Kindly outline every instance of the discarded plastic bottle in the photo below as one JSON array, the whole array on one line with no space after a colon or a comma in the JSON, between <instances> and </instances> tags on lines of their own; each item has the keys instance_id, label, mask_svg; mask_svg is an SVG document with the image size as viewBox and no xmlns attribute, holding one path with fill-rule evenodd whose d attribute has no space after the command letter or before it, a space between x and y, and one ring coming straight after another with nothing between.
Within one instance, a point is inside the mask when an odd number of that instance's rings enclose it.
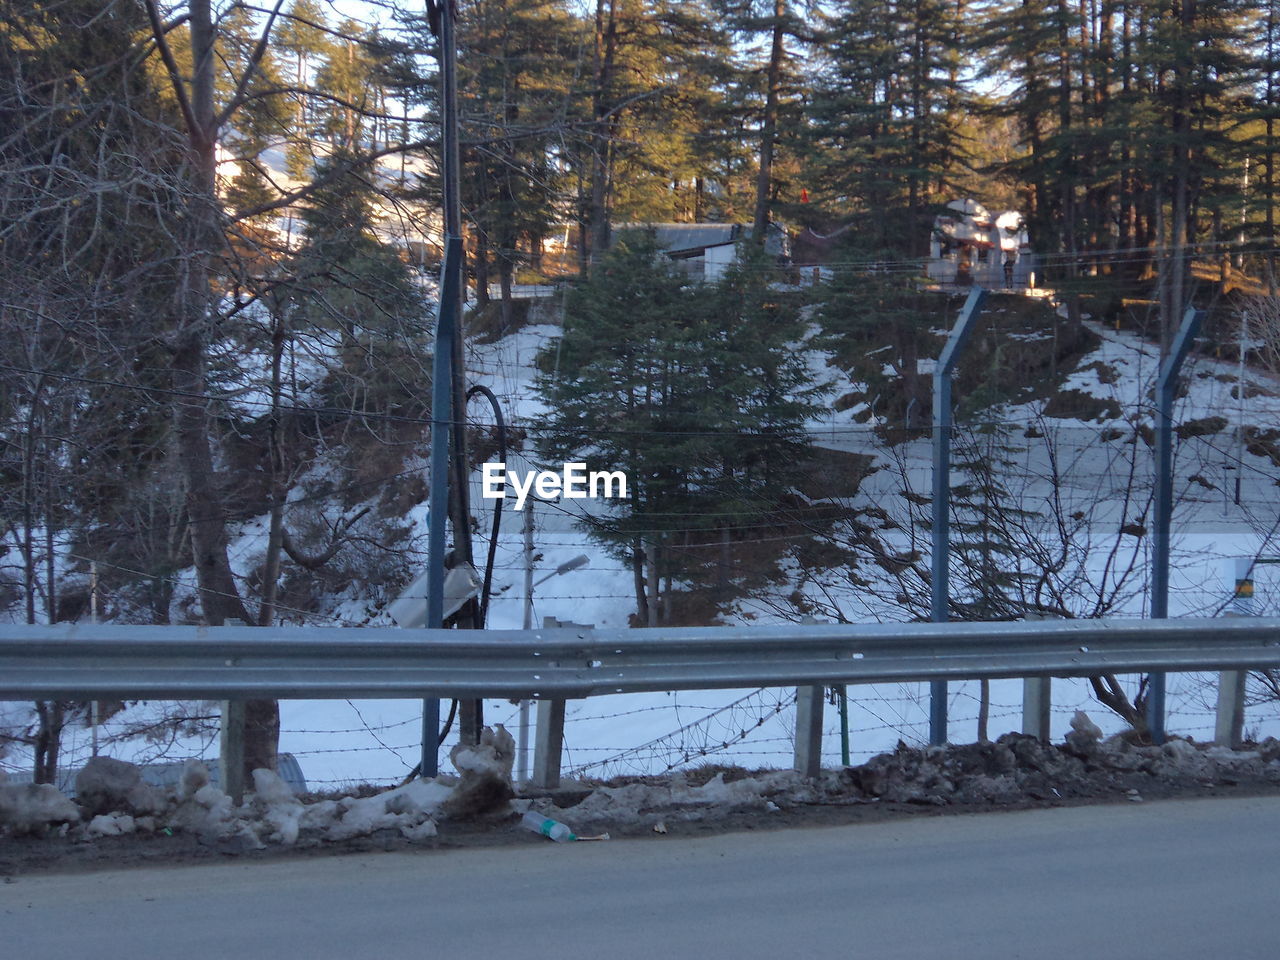
<instances>
[{"instance_id":1,"label":"discarded plastic bottle","mask_svg":"<svg viewBox=\"0 0 1280 960\"><path fill-rule=\"evenodd\" d=\"M531 831L547 837L557 842L564 842L573 841L578 839L567 825L531 810L523 814L522 825Z\"/></svg>"}]
</instances>

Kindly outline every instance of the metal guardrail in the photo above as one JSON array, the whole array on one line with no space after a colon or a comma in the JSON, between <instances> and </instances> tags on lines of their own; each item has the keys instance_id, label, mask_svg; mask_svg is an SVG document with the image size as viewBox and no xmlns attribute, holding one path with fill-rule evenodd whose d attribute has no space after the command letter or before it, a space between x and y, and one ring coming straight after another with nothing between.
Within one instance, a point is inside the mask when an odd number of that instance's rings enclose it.
<instances>
[{"instance_id":1,"label":"metal guardrail","mask_svg":"<svg viewBox=\"0 0 1280 960\"><path fill-rule=\"evenodd\" d=\"M1280 668L1280 619L1220 619L1194 620L1103 620L867 625L503 631L402 630L389 628L118 626L110 625L0 626L0 699L227 698L463 697L561 699L627 692L985 678L1070 677L1152 671L1176 672Z\"/></svg>"}]
</instances>

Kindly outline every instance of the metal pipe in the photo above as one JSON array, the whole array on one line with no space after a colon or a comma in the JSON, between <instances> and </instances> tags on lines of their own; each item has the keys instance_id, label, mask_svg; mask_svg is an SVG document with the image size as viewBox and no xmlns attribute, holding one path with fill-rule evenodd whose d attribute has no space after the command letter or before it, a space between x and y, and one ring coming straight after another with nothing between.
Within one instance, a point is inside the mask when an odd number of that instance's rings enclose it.
<instances>
[{"instance_id":1,"label":"metal pipe","mask_svg":"<svg viewBox=\"0 0 1280 960\"><path fill-rule=\"evenodd\" d=\"M974 286L964 303L936 365L933 376L933 486L931 540L931 622L941 623L949 620L949 553L950 450L952 426L951 377L960 353L968 339L986 297L986 289ZM947 685L945 679L931 682L930 695L930 744L939 745L947 742Z\"/></svg>"},{"instance_id":2,"label":"metal pipe","mask_svg":"<svg viewBox=\"0 0 1280 960\"><path fill-rule=\"evenodd\" d=\"M1173 487L1173 410L1178 376L1202 320L1203 312L1190 306L1185 313L1170 350L1161 363L1157 383L1156 463L1151 584L1151 619L1165 619L1168 615L1170 540ZM1165 741L1166 678L1163 672L1153 672L1149 679L1146 707L1148 730L1153 743L1160 744Z\"/></svg>"}]
</instances>

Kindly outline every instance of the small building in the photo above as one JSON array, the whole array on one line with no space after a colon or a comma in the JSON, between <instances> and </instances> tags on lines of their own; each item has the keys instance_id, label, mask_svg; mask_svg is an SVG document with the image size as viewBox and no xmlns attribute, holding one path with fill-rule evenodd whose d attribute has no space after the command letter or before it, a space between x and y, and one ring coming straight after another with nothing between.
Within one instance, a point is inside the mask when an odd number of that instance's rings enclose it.
<instances>
[{"instance_id":1,"label":"small building","mask_svg":"<svg viewBox=\"0 0 1280 960\"><path fill-rule=\"evenodd\" d=\"M969 198L948 203L946 210L935 218L930 239L930 254L926 266L928 277L941 285L959 287L977 285L990 289L1028 290L1035 287L1035 266L1024 219L1019 212L1010 210L994 216L979 202Z\"/></svg>"}]
</instances>

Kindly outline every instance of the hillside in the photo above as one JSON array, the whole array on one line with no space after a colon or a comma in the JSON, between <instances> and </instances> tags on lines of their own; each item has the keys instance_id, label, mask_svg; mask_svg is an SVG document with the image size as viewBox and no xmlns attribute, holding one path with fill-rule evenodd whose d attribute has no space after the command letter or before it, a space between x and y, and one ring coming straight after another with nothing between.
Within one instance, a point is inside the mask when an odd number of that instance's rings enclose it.
<instances>
[{"instance_id":1,"label":"hillside","mask_svg":"<svg viewBox=\"0 0 1280 960\"><path fill-rule=\"evenodd\" d=\"M1143 616L1148 539L1143 534L1150 488L1150 389L1157 349L1134 335L1087 321L1067 336L1065 318L1041 301L995 296L957 376L958 430L955 461L956 596L969 605L1000 602L1023 610L1060 608L1070 615ZM891 328L866 334L855 348L840 331L814 323L804 346L812 368L837 382L827 411L809 425L816 451L805 482L767 524L743 532L705 568L705 579L677 585L673 623L777 622L807 615L853 622L913 619L927 607L927 495L929 487L928 367L958 302L934 294L911 343ZM379 430L352 431L350 423L333 423L293 453L300 467L285 516L305 549L319 549L336 527L356 517L331 563L314 571L287 565L278 602L282 620L337 625L388 624L384 606L424 563L427 511L421 424L409 417ZM1250 368L1243 402L1236 395L1237 365L1196 355L1178 411L1180 431L1171 614L1221 615L1230 599L1224 561L1275 553L1272 496L1280 383ZM790 755L790 690L605 697L569 706L565 768L591 775L658 772L711 758L753 766L784 766ZM399 778L416 762L417 702L284 703L281 748L299 758L310 784ZM533 506L538 576L585 552L588 564L536 588L533 622L547 617L599 626L627 626L636 612L632 570L599 549L582 526L601 506L582 501ZM468 376L493 388L513 425L512 467L533 463L528 431L547 413L534 387L536 353L559 333L549 305L512 333L469 342ZM851 690L850 725L856 758L922 738L928 698L918 685L895 684ZM489 627L519 629L525 612L522 516L507 510L498 543ZM187 704L188 721L111 745L110 750L145 759L216 753L206 708ZM251 585L261 573L270 517L251 508L256 492L245 486L230 551L236 573ZM1179 677L1172 683L1170 729L1203 736L1212 723L1197 677ZM1055 732L1080 707L1111 730L1118 722L1090 700L1085 684L1061 681L1055 687ZM239 397L242 422L226 456L249 459L261 422L260 402L247 389ZM1020 690L1016 682L997 682L992 693L993 734L1018 726ZM152 722L170 707L149 703L117 713L103 727L105 741ZM967 736L977 711L977 684L957 684L952 707L956 736ZM183 620L195 614L194 572L187 568L173 576L170 615ZM1269 565L1256 571L1258 612L1280 609L1280 580ZM103 615L126 617L143 609L123 585L101 595ZM476 480L472 493L478 555L486 545L489 522ZM73 765L88 752L88 732L69 729L63 763ZM86 567L69 547L59 555L67 578L87 589ZM326 378L318 364L310 381L299 367L299 398L323 395ZM485 719L515 728L513 705L487 703ZM832 716L826 749L838 757L839 734ZM26 762L17 750L3 761L11 769ZM1058 570L1044 575L1048 555L1058 558ZM915 369L904 369L903 354L916 357Z\"/></svg>"}]
</instances>

